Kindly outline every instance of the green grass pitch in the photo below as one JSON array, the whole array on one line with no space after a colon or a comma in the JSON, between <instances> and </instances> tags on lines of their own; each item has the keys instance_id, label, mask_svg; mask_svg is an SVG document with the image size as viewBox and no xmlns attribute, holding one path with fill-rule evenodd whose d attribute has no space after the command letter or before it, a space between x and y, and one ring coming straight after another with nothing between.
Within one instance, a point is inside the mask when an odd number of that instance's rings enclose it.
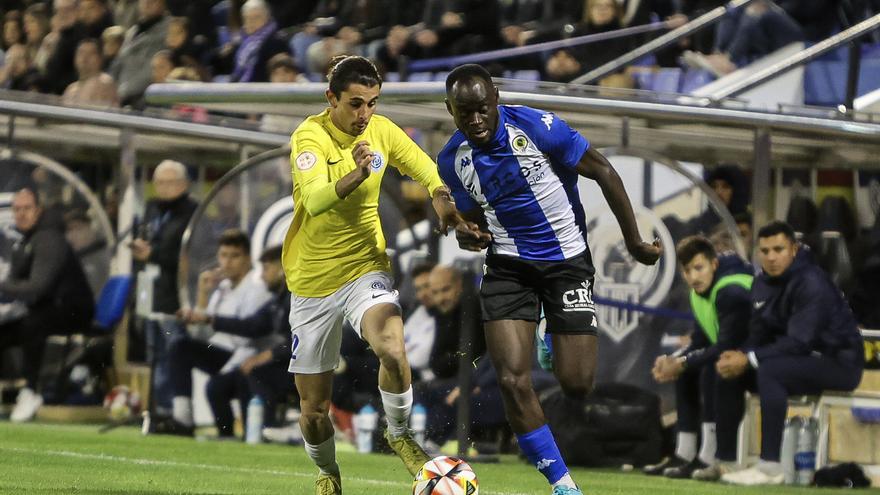
<instances>
[{"instance_id":1,"label":"green grass pitch","mask_svg":"<svg viewBox=\"0 0 880 495\"><path fill-rule=\"evenodd\" d=\"M301 447L266 445L253 446L235 442L198 441L190 439L160 436L143 437L136 428L122 428L100 435L97 426L82 426L38 424L17 425L0 422L0 494L125 494L129 495L188 494L278 494L311 495L316 471ZM574 469L573 476L585 489L585 494L602 495L645 494L656 495L705 495L738 493L767 495L833 493L837 491L802 488L738 488L712 484L651 478L640 474L603 470ZM411 493L410 477L397 458L385 455L363 455L343 450L339 455L345 495L405 495ZM505 457L500 464L477 464L473 467L479 477L481 495L517 495L550 494L546 483L534 469L512 457Z\"/></svg>"}]
</instances>

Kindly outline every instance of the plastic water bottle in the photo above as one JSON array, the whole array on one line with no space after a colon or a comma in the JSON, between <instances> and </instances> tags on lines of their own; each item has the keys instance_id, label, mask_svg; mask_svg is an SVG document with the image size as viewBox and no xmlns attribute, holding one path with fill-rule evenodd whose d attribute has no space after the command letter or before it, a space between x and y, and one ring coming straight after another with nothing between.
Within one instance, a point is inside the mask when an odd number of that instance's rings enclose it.
<instances>
[{"instance_id":1,"label":"plastic water bottle","mask_svg":"<svg viewBox=\"0 0 880 495\"><path fill-rule=\"evenodd\" d=\"M808 418L803 421L798 434L797 449L795 456L795 466L797 473L797 485L810 485L812 481L815 469L817 430L817 425L816 420L812 418Z\"/></svg>"},{"instance_id":2,"label":"plastic water bottle","mask_svg":"<svg viewBox=\"0 0 880 495\"><path fill-rule=\"evenodd\" d=\"M262 399L259 395L254 395L249 402L247 408L247 417L245 437L247 444L259 444L262 440L262 432L264 409L264 403Z\"/></svg>"},{"instance_id":3,"label":"plastic water bottle","mask_svg":"<svg viewBox=\"0 0 880 495\"><path fill-rule=\"evenodd\" d=\"M797 481L797 472L795 468L795 456L798 445L798 435L803 422L803 418L799 416L794 416L786 420L783 435L781 450L780 461L784 475L784 483L787 485L794 485Z\"/></svg>"},{"instance_id":4,"label":"plastic water bottle","mask_svg":"<svg viewBox=\"0 0 880 495\"><path fill-rule=\"evenodd\" d=\"M420 446L424 447L427 416L426 408L421 404L418 403L413 406L410 421L410 426L413 432L413 438Z\"/></svg>"},{"instance_id":5,"label":"plastic water bottle","mask_svg":"<svg viewBox=\"0 0 880 495\"><path fill-rule=\"evenodd\" d=\"M378 413L372 405L366 404L361 409L354 419L354 425L356 429L356 441L358 453L369 453L373 451L373 435L378 423Z\"/></svg>"}]
</instances>

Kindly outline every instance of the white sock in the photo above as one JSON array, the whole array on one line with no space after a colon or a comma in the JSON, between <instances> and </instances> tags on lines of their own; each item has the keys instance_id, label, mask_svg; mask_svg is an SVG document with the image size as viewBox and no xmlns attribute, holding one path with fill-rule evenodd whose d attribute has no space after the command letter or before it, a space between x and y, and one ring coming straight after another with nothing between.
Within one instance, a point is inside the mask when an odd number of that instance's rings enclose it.
<instances>
[{"instance_id":1,"label":"white sock","mask_svg":"<svg viewBox=\"0 0 880 495\"><path fill-rule=\"evenodd\" d=\"M697 434L692 432L679 432L677 435L676 452L676 456L687 461L691 461L696 457L697 447Z\"/></svg>"},{"instance_id":2,"label":"white sock","mask_svg":"<svg viewBox=\"0 0 880 495\"><path fill-rule=\"evenodd\" d=\"M318 445L312 445L304 440L304 445L306 452L320 470L322 474L327 474L340 475L339 465L336 461L335 439L332 434L328 439Z\"/></svg>"},{"instance_id":3,"label":"white sock","mask_svg":"<svg viewBox=\"0 0 880 495\"><path fill-rule=\"evenodd\" d=\"M705 465L711 465L715 463L716 445L716 427L715 423L705 422L702 425L702 434L701 445L698 457Z\"/></svg>"},{"instance_id":4,"label":"white sock","mask_svg":"<svg viewBox=\"0 0 880 495\"><path fill-rule=\"evenodd\" d=\"M184 396L175 396L172 401L172 415L174 420L186 426L193 426L193 415L191 398Z\"/></svg>"},{"instance_id":5,"label":"white sock","mask_svg":"<svg viewBox=\"0 0 880 495\"><path fill-rule=\"evenodd\" d=\"M578 488L568 472L560 478L557 482L552 485L554 487L559 486L563 486L576 489Z\"/></svg>"},{"instance_id":6,"label":"white sock","mask_svg":"<svg viewBox=\"0 0 880 495\"><path fill-rule=\"evenodd\" d=\"M408 390L400 394L390 393L380 389L383 406L390 435L396 438L406 433L413 401L413 393L411 385Z\"/></svg>"}]
</instances>

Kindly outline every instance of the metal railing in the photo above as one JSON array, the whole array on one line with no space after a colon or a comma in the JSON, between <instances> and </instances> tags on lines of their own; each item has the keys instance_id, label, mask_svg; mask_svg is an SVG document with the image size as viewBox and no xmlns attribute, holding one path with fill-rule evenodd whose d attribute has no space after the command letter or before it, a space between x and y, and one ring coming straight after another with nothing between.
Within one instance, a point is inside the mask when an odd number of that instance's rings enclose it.
<instances>
[{"instance_id":1,"label":"metal railing","mask_svg":"<svg viewBox=\"0 0 880 495\"><path fill-rule=\"evenodd\" d=\"M617 71L643 57L654 53L676 42L681 39L697 32L716 23L731 10L746 6L754 0L733 0L726 5L718 7L678 28L655 39L615 59L572 80L573 84L589 84Z\"/></svg>"}]
</instances>

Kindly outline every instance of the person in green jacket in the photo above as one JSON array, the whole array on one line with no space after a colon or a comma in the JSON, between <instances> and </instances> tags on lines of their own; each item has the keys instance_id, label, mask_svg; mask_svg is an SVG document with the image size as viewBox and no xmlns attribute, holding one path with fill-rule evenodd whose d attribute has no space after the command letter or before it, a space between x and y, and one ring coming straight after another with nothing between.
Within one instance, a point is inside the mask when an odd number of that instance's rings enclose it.
<instances>
[{"instance_id":1,"label":"person in green jacket","mask_svg":"<svg viewBox=\"0 0 880 495\"><path fill-rule=\"evenodd\" d=\"M719 463L735 462L737 431L744 409L743 391L718 378L715 363L722 352L739 347L748 337L750 310L749 290L752 282L751 267L733 252L717 253L710 240L701 236L690 236L679 242L676 252L682 276L690 288L690 303L696 322L690 345L671 355L657 357L652 373L658 383L675 382L678 429L675 455L657 464L644 467L645 474L662 475L673 478L691 478L716 481L720 475ZM738 406L722 409L713 407L723 394L725 402ZM697 441L700 434L702 442L698 453Z\"/></svg>"}]
</instances>

